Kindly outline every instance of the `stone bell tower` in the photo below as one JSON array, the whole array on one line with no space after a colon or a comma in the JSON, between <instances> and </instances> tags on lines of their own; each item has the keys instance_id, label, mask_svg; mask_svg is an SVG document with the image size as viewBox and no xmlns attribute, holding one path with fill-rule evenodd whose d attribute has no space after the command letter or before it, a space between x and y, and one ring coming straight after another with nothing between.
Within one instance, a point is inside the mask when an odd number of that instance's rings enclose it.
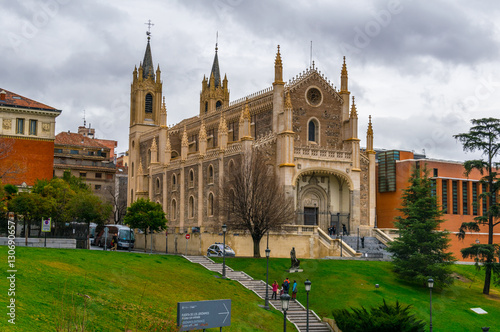
<instances>
[{"instance_id":1,"label":"stone bell tower","mask_svg":"<svg viewBox=\"0 0 500 332\"><path fill-rule=\"evenodd\" d=\"M216 42L215 55L211 72L208 80L205 75L202 82L202 90L200 94L200 115L207 114L219 110L224 106L229 106L229 93L227 76L225 75L223 80L221 80L218 58L218 47Z\"/></svg>"},{"instance_id":2,"label":"stone bell tower","mask_svg":"<svg viewBox=\"0 0 500 332\"><path fill-rule=\"evenodd\" d=\"M133 75L133 81L131 85L131 98L130 121L130 126L139 125L166 125L160 122L162 117L160 115L161 111L162 91L161 72L158 64L155 75L153 63L150 42L150 33L148 32L146 51L145 52L143 62L139 65L139 69L134 68Z\"/></svg>"}]
</instances>

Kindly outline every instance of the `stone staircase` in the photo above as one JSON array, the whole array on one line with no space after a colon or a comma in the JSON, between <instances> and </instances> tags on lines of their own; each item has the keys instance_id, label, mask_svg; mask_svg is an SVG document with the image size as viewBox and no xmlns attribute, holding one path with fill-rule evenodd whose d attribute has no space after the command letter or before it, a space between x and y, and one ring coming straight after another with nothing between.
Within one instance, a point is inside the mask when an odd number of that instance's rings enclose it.
<instances>
[{"instance_id":1,"label":"stone staircase","mask_svg":"<svg viewBox=\"0 0 500 332\"><path fill-rule=\"evenodd\" d=\"M238 281L239 283L259 296L264 302L267 285L269 297L271 299L272 291L272 287L261 280L255 280L245 273L241 271L234 271L226 265L226 277L230 279ZM298 331L306 331L307 309L298 301L294 301L290 300L289 307L287 314L287 319L296 326ZM212 271L222 274L222 264L213 262L213 261L205 256L182 256L191 262L199 264ZM309 312L309 331L324 332L331 332L332 330L327 323L321 321L321 320L311 309ZM270 299L268 304L281 312L281 300L272 300Z\"/></svg>"},{"instance_id":2,"label":"stone staircase","mask_svg":"<svg viewBox=\"0 0 500 332\"><path fill-rule=\"evenodd\" d=\"M359 242L359 247L358 244L358 240L357 236L343 236L342 240L355 250L359 248L358 252L362 253L362 257L364 258L385 259L389 259L392 255L386 251L386 246L374 237L369 237L365 236L364 245L364 249L362 246L362 242L360 237Z\"/></svg>"}]
</instances>

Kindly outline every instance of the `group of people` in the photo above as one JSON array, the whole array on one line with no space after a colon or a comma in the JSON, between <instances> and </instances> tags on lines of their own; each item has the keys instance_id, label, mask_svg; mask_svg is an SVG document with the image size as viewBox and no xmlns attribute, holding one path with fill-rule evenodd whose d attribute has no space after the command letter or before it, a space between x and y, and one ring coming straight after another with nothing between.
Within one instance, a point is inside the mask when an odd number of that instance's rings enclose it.
<instances>
[{"instance_id":1,"label":"group of people","mask_svg":"<svg viewBox=\"0 0 500 332\"><path fill-rule=\"evenodd\" d=\"M277 301L278 290L280 293L280 295L285 294L283 293L289 294L290 288L291 286L292 297L290 297L294 300L296 300L296 296L298 289L296 280L295 279L290 287L290 282L288 276L283 282L280 289L279 290L279 285L276 279L272 285L272 289L273 293L271 299L276 299Z\"/></svg>"},{"instance_id":2,"label":"group of people","mask_svg":"<svg viewBox=\"0 0 500 332\"><path fill-rule=\"evenodd\" d=\"M328 234L331 236L333 236L337 234L336 226L334 225L332 225L332 226L328 228ZM345 235L344 236L348 235L348 232L345 224L342 224L342 234L340 235ZM339 236L340 234L340 232L339 231Z\"/></svg>"}]
</instances>

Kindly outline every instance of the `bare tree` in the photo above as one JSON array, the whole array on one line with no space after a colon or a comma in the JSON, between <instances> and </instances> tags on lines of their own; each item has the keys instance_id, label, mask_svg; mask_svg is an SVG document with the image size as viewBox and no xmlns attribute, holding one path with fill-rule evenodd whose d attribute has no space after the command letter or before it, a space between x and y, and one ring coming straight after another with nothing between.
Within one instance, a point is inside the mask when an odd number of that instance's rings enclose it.
<instances>
[{"instance_id":1,"label":"bare tree","mask_svg":"<svg viewBox=\"0 0 500 332\"><path fill-rule=\"evenodd\" d=\"M224 203L221 210L228 216L227 225L234 230L248 230L252 236L254 247L254 257L260 257L260 239L270 230L279 230L283 224L291 223L294 219L292 199L285 196L284 188L279 182L274 165L270 164L265 155L257 149L251 153L244 155L240 165L234 168L233 172L227 176L222 192Z\"/></svg>"}]
</instances>

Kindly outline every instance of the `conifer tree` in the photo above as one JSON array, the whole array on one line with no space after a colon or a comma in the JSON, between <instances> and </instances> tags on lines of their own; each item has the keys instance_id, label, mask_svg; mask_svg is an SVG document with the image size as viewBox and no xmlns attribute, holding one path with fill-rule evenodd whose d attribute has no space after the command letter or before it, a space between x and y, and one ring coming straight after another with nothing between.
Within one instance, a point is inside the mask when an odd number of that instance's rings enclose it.
<instances>
[{"instance_id":1,"label":"conifer tree","mask_svg":"<svg viewBox=\"0 0 500 332\"><path fill-rule=\"evenodd\" d=\"M444 286L452 283L450 268L454 261L452 253L445 251L449 246L448 232L438 230L442 221L443 212L438 205L436 196L432 194L433 184L428 175L427 166L422 170L414 168L410 177L408 188L403 190L402 199L402 206L399 210L403 215L396 218L396 226L399 231L399 237L389 244L388 252L393 253L393 264L394 270L401 278L425 285L430 277L439 285Z\"/></svg>"},{"instance_id":2,"label":"conifer tree","mask_svg":"<svg viewBox=\"0 0 500 332\"><path fill-rule=\"evenodd\" d=\"M458 235L459 239L464 240L466 231L478 232L482 231L486 231L488 235L488 244L473 244L469 247L460 250L464 258L474 258L478 269L483 267L485 271L485 280L483 290L483 294L489 295L492 273L497 277L500 284L500 244L493 242L494 228L500 224L500 201L498 197L500 190L500 174L498 173L500 162L495 162L495 158L500 157L500 119L492 118L472 119L473 126L468 133L463 133L453 136L463 144L464 151L477 151L482 152L486 159L469 160L464 163L465 173L467 175L475 169L479 171L482 177L479 182L484 189L480 195L477 204L484 203L487 207L486 212L474 218L473 222L465 222L461 224Z\"/></svg>"}]
</instances>

